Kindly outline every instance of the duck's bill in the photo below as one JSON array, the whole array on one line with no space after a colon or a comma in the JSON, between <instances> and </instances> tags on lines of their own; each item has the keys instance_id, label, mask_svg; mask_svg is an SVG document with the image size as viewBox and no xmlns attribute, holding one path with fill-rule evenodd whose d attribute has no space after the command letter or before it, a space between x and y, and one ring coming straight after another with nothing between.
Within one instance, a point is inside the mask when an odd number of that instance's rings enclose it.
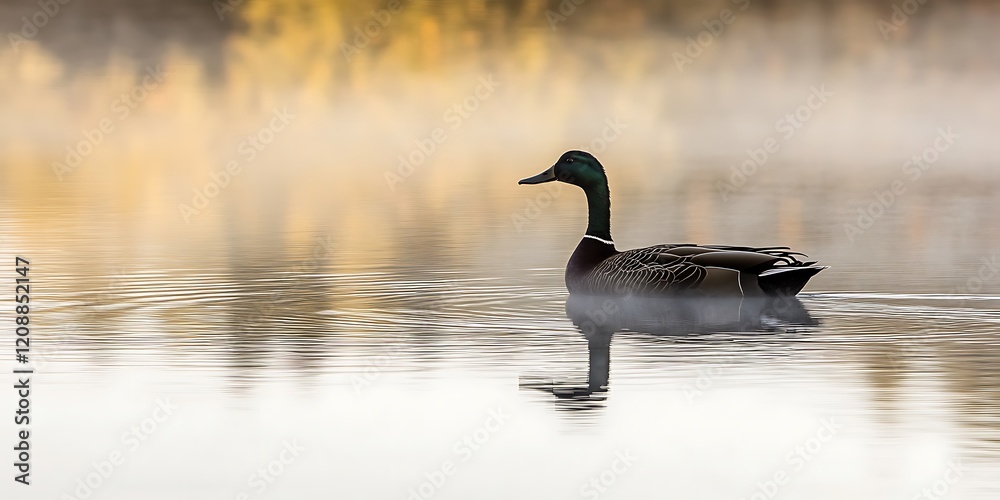
<instances>
[{"instance_id":1,"label":"duck's bill","mask_svg":"<svg viewBox=\"0 0 1000 500\"><path fill-rule=\"evenodd\" d=\"M557 179L554 173L554 168L550 168L537 175L520 180L517 184L536 184L554 181Z\"/></svg>"}]
</instances>

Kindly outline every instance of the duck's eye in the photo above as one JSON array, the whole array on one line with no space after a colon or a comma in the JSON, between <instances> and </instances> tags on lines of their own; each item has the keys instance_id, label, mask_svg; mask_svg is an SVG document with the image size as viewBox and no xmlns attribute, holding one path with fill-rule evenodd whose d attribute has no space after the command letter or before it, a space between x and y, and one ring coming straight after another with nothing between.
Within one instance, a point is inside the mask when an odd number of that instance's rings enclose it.
<instances>
[{"instance_id":1,"label":"duck's eye","mask_svg":"<svg viewBox=\"0 0 1000 500\"><path fill-rule=\"evenodd\" d=\"M568 158L565 160L567 163L571 163L575 161L574 158Z\"/></svg>"}]
</instances>

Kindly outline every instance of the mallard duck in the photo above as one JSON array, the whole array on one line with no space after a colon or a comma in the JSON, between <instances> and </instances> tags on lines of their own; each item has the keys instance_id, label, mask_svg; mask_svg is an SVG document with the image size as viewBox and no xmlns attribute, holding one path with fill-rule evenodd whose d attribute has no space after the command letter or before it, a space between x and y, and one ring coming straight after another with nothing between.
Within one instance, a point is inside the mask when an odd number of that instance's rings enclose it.
<instances>
[{"instance_id":1,"label":"mallard duck","mask_svg":"<svg viewBox=\"0 0 1000 500\"><path fill-rule=\"evenodd\" d=\"M617 251L610 230L610 195L607 176L601 163L590 153L575 150L564 153L554 165L538 175L520 180L518 184L537 184L554 181L564 182L581 187L586 194L589 212L589 220L586 232L570 259L565 272L566 286L570 292L594 295L687 296L792 296L800 292L809 279L827 267L798 259L805 256L786 247L754 247L684 244L666 244L624 251Z\"/></svg>"}]
</instances>

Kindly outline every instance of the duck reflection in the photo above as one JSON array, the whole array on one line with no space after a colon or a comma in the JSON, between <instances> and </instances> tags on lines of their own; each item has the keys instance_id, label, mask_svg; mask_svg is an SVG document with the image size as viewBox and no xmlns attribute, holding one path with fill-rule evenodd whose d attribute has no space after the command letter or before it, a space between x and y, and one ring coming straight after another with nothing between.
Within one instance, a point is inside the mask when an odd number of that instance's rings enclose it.
<instances>
[{"instance_id":1,"label":"duck reflection","mask_svg":"<svg viewBox=\"0 0 1000 500\"><path fill-rule=\"evenodd\" d=\"M813 326L818 324L796 297L737 298L730 299L617 297L578 295L570 295L565 306L566 314L587 341L589 356L587 384L583 386L533 379L522 379L520 387L550 393L557 397L557 408L568 410L585 410L603 407L609 387L611 339L616 332L628 332L658 336L681 336L729 332L762 332L781 331L800 326Z\"/></svg>"}]
</instances>

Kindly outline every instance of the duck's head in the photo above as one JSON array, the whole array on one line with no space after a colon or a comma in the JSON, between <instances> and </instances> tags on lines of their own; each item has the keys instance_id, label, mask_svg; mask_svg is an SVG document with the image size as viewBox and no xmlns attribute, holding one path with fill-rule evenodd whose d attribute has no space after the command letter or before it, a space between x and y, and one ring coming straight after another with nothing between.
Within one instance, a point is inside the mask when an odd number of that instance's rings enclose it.
<instances>
[{"instance_id":1,"label":"duck's head","mask_svg":"<svg viewBox=\"0 0 1000 500\"><path fill-rule=\"evenodd\" d=\"M595 157L587 152L572 150L563 154L555 164L538 175L520 180L517 184L536 184L553 181L560 181L579 186L586 190L607 185L607 177L603 167Z\"/></svg>"}]
</instances>

